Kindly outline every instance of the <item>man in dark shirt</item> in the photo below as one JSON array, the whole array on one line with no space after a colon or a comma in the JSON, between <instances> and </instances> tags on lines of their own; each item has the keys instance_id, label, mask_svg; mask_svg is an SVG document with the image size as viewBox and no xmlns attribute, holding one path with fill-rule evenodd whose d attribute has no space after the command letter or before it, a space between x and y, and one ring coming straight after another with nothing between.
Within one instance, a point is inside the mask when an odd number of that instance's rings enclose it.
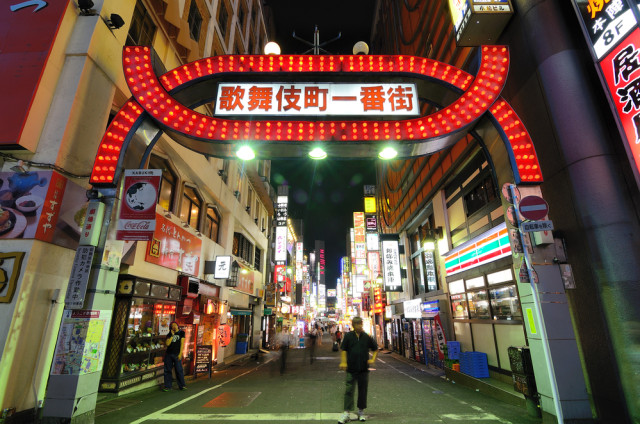
<instances>
[{"instance_id":1,"label":"man in dark shirt","mask_svg":"<svg viewBox=\"0 0 640 424\"><path fill-rule=\"evenodd\" d=\"M341 346L341 356L340 369L346 370L346 386L344 398L344 412L338 422L342 424L350 420L349 412L353 409L355 387L357 383L358 395L357 404L359 421L367 421L363 411L366 408L369 370L369 365L374 363L378 353L378 349L376 341L363 331L363 323L361 317L353 317L352 324L354 330L345 334ZM369 350L373 351L373 355L369 359Z\"/></svg>"},{"instance_id":2,"label":"man in dark shirt","mask_svg":"<svg viewBox=\"0 0 640 424\"><path fill-rule=\"evenodd\" d=\"M164 360L164 384L163 391L167 391L171 390L172 384L172 372L175 367L176 377L180 390L185 390L186 388L182 363L182 354L184 347L184 341L185 335L184 331L180 330L178 325L175 321L170 324L170 331L165 342L167 348Z\"/></svg>"}]
</instances>

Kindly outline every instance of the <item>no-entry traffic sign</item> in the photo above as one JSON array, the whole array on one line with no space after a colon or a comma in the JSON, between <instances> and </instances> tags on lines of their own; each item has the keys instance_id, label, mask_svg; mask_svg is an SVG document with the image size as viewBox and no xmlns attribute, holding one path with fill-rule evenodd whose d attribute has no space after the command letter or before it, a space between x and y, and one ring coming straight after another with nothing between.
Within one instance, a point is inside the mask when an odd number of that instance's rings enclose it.
<instances>
[{"instance_id":1,"label":"no-entry traffic sign","mask_svg":"<svg viewBox=\"0 0 640 424\"><path fill-rule=\"evenodd\" d=\"M540 220L544 218L547 214L549 209L546 201L540 197L536 196L527 196L522 199L519 204L519 211L522 216L526 219L531 220Z\"/></svg>"}]
</instances>

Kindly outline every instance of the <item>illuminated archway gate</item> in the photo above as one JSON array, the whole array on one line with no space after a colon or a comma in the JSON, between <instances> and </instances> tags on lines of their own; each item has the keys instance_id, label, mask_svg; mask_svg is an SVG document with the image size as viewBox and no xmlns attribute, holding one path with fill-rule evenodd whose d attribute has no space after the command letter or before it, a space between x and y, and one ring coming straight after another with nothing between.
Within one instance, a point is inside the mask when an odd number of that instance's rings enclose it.
<instances>
[{"instance_id":1,"label":"illuminated archway gate","mask_svg":"<svg viewBox=\"0 0 640 424\"><path fill-rule=\"evenodd\" d=\"M141 158L142 163L163 131L187 148L213 157L234 158L235 147L242 142L252 142L260 159L280 159L306 156L312 145L320 141L330 157L345 159L354 158L376 158L381 148L393 141L399 159L425 155L441 150L455 143L482 119L489 119L503 140L511 162L516 184L543 182L534 147L527 130L508 103L500 97L508 73L509 61L508 47L483 45L476 77L448 64L425 58L410 56L222 56L206 58L181 66L158 77L153 54L149 46L124 47L123 62L125 78L133 95L117 114L109 126L99 146L90 180L95 186L115 186L123 169L125 152L134 137L141 138L148 148ZM225 79L273 81L364 81L373 78L395 81L411 79L417 82L419 95L442 109L427 116L401 120L252 120L222 119L201 114L191 109L212 100L217 84Z\"/></svg>"}]
</instances>

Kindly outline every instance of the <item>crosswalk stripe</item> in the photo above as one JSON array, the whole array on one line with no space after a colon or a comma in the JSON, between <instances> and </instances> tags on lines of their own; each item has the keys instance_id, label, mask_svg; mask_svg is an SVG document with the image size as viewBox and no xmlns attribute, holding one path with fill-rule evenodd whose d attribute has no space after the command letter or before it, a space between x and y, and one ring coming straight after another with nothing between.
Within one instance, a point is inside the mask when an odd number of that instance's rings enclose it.
<instances>
[{"instance_id":1,"label":"crosswalk stripe","mask_svg":"<svg viewBox=\"0 0 640 424\"><path fill-rule=\"evenodd\" d=\"M155 417L158 421L180 421L185 422L186 419L188 422L197 421L220 420L229 421L247 421L251 422L258 421L301 421L305 422L310 421L331 421L336 422L340 417L342 413L263 413L261 414L162 414Z\"/></svg>"}]
</instances>

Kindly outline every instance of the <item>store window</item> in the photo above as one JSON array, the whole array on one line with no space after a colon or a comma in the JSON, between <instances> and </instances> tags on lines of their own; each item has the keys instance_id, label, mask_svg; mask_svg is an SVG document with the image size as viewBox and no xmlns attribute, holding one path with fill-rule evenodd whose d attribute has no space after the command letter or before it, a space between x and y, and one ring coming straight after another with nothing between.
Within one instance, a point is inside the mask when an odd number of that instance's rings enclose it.
<instances>
[{"instance_id":1,"label":"store window","mask_svg":"<svg viewBox=\"0 0 640 424\"><path fill-rule=\"evenodd\" d=\"M122 374L162 367L165 347L164 341L170 330L170 323L175 319L176 303L166 303L151 299L133 298L127 324L127 333L126 344L121 369Z\"/></svg>"},{"instance_id":2,"label":"store window","mask_svg":"<svg viewBox=\"0 0 640 424\"><path fill-rule=\"evenodd\" d=\"M255 253L254 266L258 272L262 272L261 267L261 260L262 250L257 247L255 247Z\"/></svg>"},{"instance_id":3,"label":"store window","mask_svg":"<svg viewBox=\"0 0 640 424\"><path fill-rule=\"evenodd\" d=\"M192 0L189 12L188 21L190 33L191 38L196 41L199 41L202 23L202 17L199 10L195 0Z\"/></svg>"},{"instance_id":4,"label":"store window","mask_svg":"<svg viewBox=\"0 0 640 424\"><path fill-rule=\"evenodd\" d=\"M451 299L452 315L454 319L468 319L469 315L468 313L466 296L465 292L460 294L453 295L449 298Z\"/></svg>"},{"instance_id":5,"label":"store window","mask_svg":"<svg viewBox=\"0 0 640 424\"><path fill-rule=\"evenodd\" d=\"M219 231L220 225L220 215L216 209L212 207L207 207L207 214L205 224L205 228L204 235L213 241L218 242Z\"/></svg>"},{"instance_id":6,"label":"store window","mask_svg":"<svg viewBox=\"0 0 640 424\"><path fill-rule=\"evenodd\" d=\"M515 285L507 286L490 290L490 298L493 315L493 320L507 320L522 319L522 312Z\"/></svg>"},{"instance_id":7,"label":"store window","mask_svg":"<svg viewBox=\"0 0 640 424\"><path fill-rule=\"evenodd\" d=\"M254 253L253 249L254 247L252 243L241 233L234 233L232 253L236 256L244 259L247 263L251 264L254 259L253 255Z\"/></svg>"},{"instance_id":8,"label":"store window","mask_svg":"<svg viewBox=\"0 0 640 424\"><path fill-rule=\"evenodd\" d=\"M131 19L131 22L127 36L126 45L142 45L151 46L156 32L156 27L150 15L140 1L138 1L135 6L133 15Z\"/></svg>"},{"instance_id":9,"label":"store window","mask_svg":"<svg viewBox=\"0 0 640 424\"><path fill-rule=\"evenodd\" d=\"M491 175L486 175L481 181L464 196L464 200L467 217L482 209L485 206L496 200L498 197L497 191Z\"/></svg>"},{"instance_id":10,"label":"store window","mask_svg":"<svg viewBox=\"0 0 640 424\"><path fill-rule=\"evenodd\" d=\"M486 290L482 290L478 291L472 292L467 293L468 299L469 314L469 318L474 319L490 319L491 317L489 309L489 303Z\"/></svg>"},{"instance_id":11,"label":"store window","mask_svg":"<svg viewBox=\"0 0 640 424\"><path fill-rule=\"evenodd\" d=\"M218 18L219 31L223 40L226 41L226 39L229 17L229 13L226 5L224 1L220 1L220 8Z\"/></svg>"},{"instance_id":12,"label":"store window","mask_svg":"<svg viewBox=\"0 0 640 424\"><path fill-rule=\"evenodd\" d=\"M198 229L199 224L200 212L202 208L202 200L194 188L185 186L182 201L180 213L180 219L187 223L187 224L193 228Z\"/></svg>"},{"instance_id":13,"label":"store window","mask_svg":"<svg viewBox=\"0 0 640 424\"><path fill-rule=\"evenodd\" d=\"M162 176L159 190L158 203L162 208L173 213L174 198L176 190L177 181L177 177L170 166L167 160L152 154L149 163L149 169L162 169Z\"/></svg>"}]
</instances>

